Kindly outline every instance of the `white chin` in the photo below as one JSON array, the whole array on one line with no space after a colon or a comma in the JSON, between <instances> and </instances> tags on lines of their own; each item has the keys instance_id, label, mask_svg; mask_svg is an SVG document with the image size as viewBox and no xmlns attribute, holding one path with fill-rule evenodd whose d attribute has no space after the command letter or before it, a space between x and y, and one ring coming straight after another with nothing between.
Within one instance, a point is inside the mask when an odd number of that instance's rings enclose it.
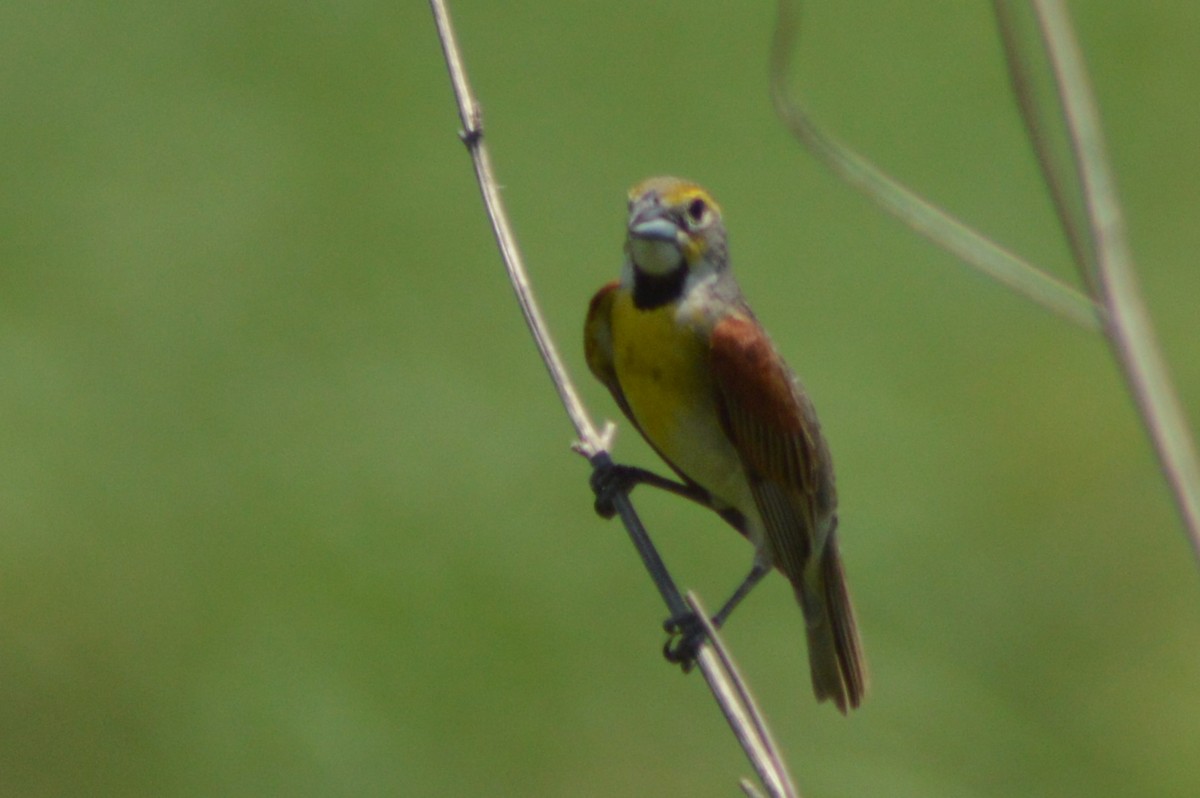
<instances>
[{"instance_id":1,"label":"white chin","mask_svg":"<svg viewBox=\"0 0 1200 798\"><path fill-rule=\"evenodd\" d=\"M676 270L681 266L683 261L682 254L677 246L672 242L650 239L640 239L634 238L631 242L631 258L641 272L657 276L665 275Z\"/></svg>"}]
</instances>

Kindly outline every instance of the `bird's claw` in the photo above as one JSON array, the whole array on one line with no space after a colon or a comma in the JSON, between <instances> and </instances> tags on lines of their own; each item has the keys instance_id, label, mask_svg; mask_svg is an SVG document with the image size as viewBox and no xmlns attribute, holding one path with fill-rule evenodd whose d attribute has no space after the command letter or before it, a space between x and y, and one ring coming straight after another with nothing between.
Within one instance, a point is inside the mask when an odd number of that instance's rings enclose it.
<instances>
[{"instance_id":1,"label":"bird's claw","mask_svg":"<svg viewBox=\"0 0 1200 798\"><path fill-rule=\"evenodd\" d=\"M590 484L596 496L594 507L597 514L606 519L612 519L617 513L614 500L618 494L626 493L637 483L636 470L609 462L595 467L589 479Z\"/></svg>"},{"instance_id":2,"label":"bird's claw","mask_svg":"<svg viewBox=\"0 0 1200 798\"><path fill-rule=\"evenodd\" d=\"M669 662L680 665L685 674L694 666L697 653L706 638L704 626L695 614L691 612L669 618L662 625L669 636L663 647L664 658Z\"/></svg>"}]
</instances>

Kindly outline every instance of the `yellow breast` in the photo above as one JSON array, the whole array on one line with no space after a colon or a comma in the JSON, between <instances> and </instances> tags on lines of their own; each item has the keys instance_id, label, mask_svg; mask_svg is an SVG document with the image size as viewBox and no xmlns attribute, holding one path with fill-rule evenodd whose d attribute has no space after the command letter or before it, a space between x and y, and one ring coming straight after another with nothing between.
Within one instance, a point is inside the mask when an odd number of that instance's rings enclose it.
<instances>
[{"instance_id":1,"label":"yellow breast","mask_svg":"<svg viewBox=\"0 0 1200 798\"><path fill-rule=\"evenodd\" d=\"M629 291L616 295L611 313L614 367L629 408L648 441L690 478L728 505L742 507L745 503L746 484L737 453L720 427L709 361L708 332L700 322L678 317L678 305L673 303L649 311L635 308Z\"/></svg>"}]
</instances>

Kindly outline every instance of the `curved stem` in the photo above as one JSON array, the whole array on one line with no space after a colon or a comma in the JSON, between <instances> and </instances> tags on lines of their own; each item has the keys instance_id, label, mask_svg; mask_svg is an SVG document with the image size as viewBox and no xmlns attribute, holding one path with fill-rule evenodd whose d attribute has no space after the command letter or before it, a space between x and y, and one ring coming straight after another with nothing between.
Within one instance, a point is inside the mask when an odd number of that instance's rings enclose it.
<instances>
[{"instance_id":1,"label":"curved stem","mask_svg":"<svg viewBox=\"0 0 1200 798\"><path fill-rule=\"evenodd\" d=\"M1105 332L1132 393L1182 517L1195 558L1200 564L1200 467L1190 431L1160 351L1152 325L1140 293L1127 240L1124 221L1108 162L1099 117L1079 48L1061 0L1034 0L1034 6L1058 87L1088 217L1097 287L1107 314Z\"/></svg>"},{"instance_id":2,"label":"curved stem","mask_svg":"<svg viewBox=\"0 0 1200 798\"><path fill-rule=\"evenodd\" d=\"M1085 329L1099 329L1102 310L1088 297L1045 273L905 187L872 163L819 128L801 104L793 98L788 85L788 73L799 30L797 9L791 0L781 0L771 53L771 93L778 115L796 138L829 169L916 232L993 279Z\"/></svg>"},{"instance_id":3,"label":"curved stem","mask_svg":"<svg viewBox=\"0 0 1200 798\"><path fill-rule=\"evenodd\" d=\"M607 434L598 434L563 366L535 299L501 199L484 139L481 110L469 84L466 71L444 0L430 0L463 126L460 136L470 152L483 199L496 241L527 324L579 438L576 448L587 457L595 470L611 464ZM707 639L698 648L696 660L713 695L771 798L798 798L798 794L774 746L767 729L716 630L709 626ZM673 618L692 612L692 606L684 600L639 519L626 491L613 497L613 504Z\"/></svg>"}]
</instances>

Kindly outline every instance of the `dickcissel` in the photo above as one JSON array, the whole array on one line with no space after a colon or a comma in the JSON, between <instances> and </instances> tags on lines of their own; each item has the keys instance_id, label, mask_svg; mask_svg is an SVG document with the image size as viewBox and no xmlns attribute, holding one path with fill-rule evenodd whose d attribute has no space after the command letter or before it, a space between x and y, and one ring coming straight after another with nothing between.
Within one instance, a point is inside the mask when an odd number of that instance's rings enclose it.
<instances>
[{"instance_id":1,"label":"dickcissel","mask_svg":"<svg viewBox=\"0 0 1200 798\"><path fill-rule=\"evenodd\" d=\"M683 482L677 483L637 468L616 465L607 477L607 489L649 482L693 499L717 512L756 547L751 573L713 619L719 623L772 567L788 578L803 612L814 693L819 701L832 700L842 712L859 705L866 688L866 671L837 541L836 495L831 457L809 398L748 306L730 269L725 229L719 206L702 186L673 177L655 177L631 188L624 264L619 279L601 288L591 301L585 327L586 360L592 373L609 389L624 414ZM597 510L611 516L611 504L605 505L603 486L598 486Z\"/></svg>"}]
</instances>

